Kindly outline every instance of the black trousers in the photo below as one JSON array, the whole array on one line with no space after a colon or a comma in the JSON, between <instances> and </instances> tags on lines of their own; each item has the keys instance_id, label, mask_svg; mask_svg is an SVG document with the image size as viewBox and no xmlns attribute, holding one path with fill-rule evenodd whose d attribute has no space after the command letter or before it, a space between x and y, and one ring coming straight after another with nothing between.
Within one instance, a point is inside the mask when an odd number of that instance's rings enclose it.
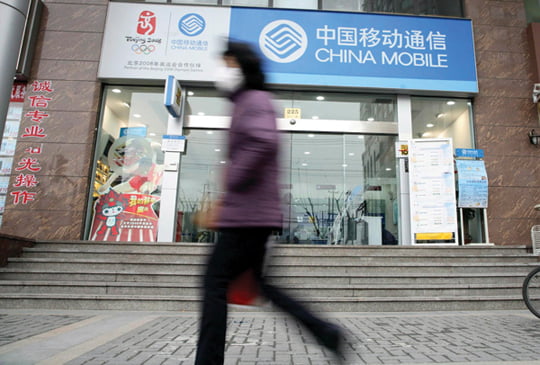
<instances>
[{"instance_id":1,"label":"black trousers","mask_svg":"<svg viewBox=\"0 0 540 365\"><path fill-rule=\"evenodd\" d=\"M204 295L202 309L202 314L195 365L222 365L224 361L227 317L227 289L230 282L246 270L251 268L258 278L261 290L264 296L282 310L290 314L306 327L317 337L327 329L329 324L313 315L307 308L274 286L266 283L262 273L267 241L271 233L271 228L240 228L236 229L225 229L220 232L217 242L209 259L204 280Z\"/></svg>"}]
</instances>

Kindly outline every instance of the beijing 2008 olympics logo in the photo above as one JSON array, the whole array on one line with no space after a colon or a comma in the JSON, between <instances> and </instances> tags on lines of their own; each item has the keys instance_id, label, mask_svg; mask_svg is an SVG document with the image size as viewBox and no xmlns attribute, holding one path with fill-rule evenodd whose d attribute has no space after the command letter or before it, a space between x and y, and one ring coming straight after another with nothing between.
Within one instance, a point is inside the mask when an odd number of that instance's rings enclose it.
<instances>
[{"instance_id":1,"label":"beijing 2008 olympics logo","mask_svg":"<svg viewBox=\"0 0 540 365\"><path fill-rule=\"evenodd\" d=\"M259 46L264 55L271 60L280 63L289 63L297 60L305 53L308 43L308 38L303 28L295 22L287 20L276 20L266 25L261 32L259 38Z\"/></svg>"},{"instance_id":2,"label":"beijing 2008 olympics logo","mask_svg":"<svg viewBox=\"0 0 540 365\"><path fill-rule=\"evenodd\" d=\"M156 47L154 45L150 45L140 44L142 45L136 44L134 44L131 46L131 50L136 54L143 54L147 55L155 51Z\"/></svg>"},{"instance_id":3,"label":"beijing 2008 olympics logo","mask_svg":"<svg viewBox=\"0 0 540 365\"><path fill-rule=\"evenodd\" d=\"M179 20L178 27L181 32L186 35L192 37L201 34L205 30L206 24L205 19L201 15L194 13L190 13L185 15Z\"/></svg>"}]
</instances>

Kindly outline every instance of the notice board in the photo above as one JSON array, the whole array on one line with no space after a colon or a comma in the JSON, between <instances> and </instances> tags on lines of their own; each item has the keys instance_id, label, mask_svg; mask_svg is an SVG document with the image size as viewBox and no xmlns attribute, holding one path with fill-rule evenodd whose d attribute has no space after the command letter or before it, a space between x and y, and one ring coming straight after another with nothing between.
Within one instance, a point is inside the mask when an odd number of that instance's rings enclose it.
<instances>
[{"instance_id":1,"label":"notice board","mask_svg":"<svg viewBox=\"0 0 540 365\"><path fill-rule=\"evenodd\" d=\"M413 139L409 145L409 163L411 224L412 244L418 244L457 243L457 218L452 139Z\"/></svg>"}]
</instances>

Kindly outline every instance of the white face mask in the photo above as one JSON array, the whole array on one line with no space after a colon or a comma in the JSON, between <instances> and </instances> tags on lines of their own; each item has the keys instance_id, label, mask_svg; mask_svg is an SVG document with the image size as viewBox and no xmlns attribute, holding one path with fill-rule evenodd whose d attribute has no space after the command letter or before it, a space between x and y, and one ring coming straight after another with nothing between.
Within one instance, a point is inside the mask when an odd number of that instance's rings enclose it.
<instances>
[{"instance_id":1,"label":"white face mask","mask_svg":"<svg viewBox=\"0 0 540 365\"><path fill-rule=\"evenodd\" d=\"M241 69L237 67L229 67L223 66L218 69L216 74L215 87L219 90L228 93L232 93L238 90L242 86L244 79Z\"/></svg>"}]
</instances>

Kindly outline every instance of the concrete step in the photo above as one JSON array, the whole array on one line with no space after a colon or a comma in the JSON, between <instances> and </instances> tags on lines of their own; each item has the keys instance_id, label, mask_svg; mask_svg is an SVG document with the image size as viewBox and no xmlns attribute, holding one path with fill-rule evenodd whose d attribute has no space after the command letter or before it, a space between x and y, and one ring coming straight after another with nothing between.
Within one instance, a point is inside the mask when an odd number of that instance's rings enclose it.
<instances>
[{"instance_id":1,"label":"concrete step","mask_svg":"<svg viewBox=\"0 0 540 365\"><path fill-rule=\"evenodd\" d=\"M302 275L306 273L313 275L337 275L348 276L352 274L366 274L383 271L389 273L399 273L404 275L425 274L431 274L446 275L452 273L479 273L487 271L495 273L513 272L525 274L538 264L534 262L528 263L434 263L428 262L411 263L405 262L391 265L378 263L359 263L352 259L348 262L329 266L305 261L301 264L282 264L271 262L268 269L271 274L274 270L282 275ZM81 259L18 258L9 259L9 265L13 268L17 268L21 270L51 270L79 272L88 270L101 271L158 273L163 272L175 272L182 274L202 273L205 265L201 263L189 263L184 260L175 261L171 260L165 263L155 262L120 261L102 257L104 258Z\"/></svg>"},{"instance_id":2,"label":"concrete step","mask_svg":"<svg viewBox=\"0 0 540 365\"><path fill-rule=\"evenodd\" d=\"M346 276L326 273L314 274L305 272L294 276L281 274L277 272L267 274L267 278L277 285L300 285L312 282L319 282L323 281L331 285L362 284L390 284L394 283L400 285L430 283L441 285L452 283L463 284L494 284L498 283L507 284L522 283L526 275L525 273L508 272L504 273L454 273L440 276L436 274L428 275L424 273L412 274L404 276L399 273L395 274L383 271L376 273L350 274ZM124 272L105 270L68 271L52 270L21 269L8 266L7 268L0 268L0 279L6 280L57 281L89 281L114 282L163 283L173 283L182 284L202 280L202 274L184 271L147 273L138 271Z\"/></svg>"},{"instance_id":3,"label":"concrete step","mask_svg":"<svg viewBox=\"0 0 540 365\"><path fill-rule=\"evenodd\" d=\"M272 263L284 265L302 264L308 257L311 264L316 265L332 265L347 264L352 261L360 265L374 263L412 263L421 262L444 263L468 263L472 262L485 263L507 262L521 263L529 261L534 262L535 258L525 254L503 256L499 254L487 254L480 256L476 256L461 252L456 252L451 255L426 255L428 254L402 256L396 253L389 253L384 255L367 252L362 256L354 255L347 255L345 251L340 255L335 254L320 256L304 256L292 253L288 254L277 249L274 253ZM42 258L72 260L106 259L117 261L127 261L136 262L140 261L156 263L205 263L206 257L206 251L188 250L188 252L178 252L174 250L168 250L153 252L149 252L145 246L145 250L134 252L125 252L119 249L108 248L107 250L89 249L82 251L75 248L66 248L56 249L52 248L24 248L24 259Z\"/></svg>"},{"instance_id":4,"label":"concrete step","mask_svg":"<svg viewBox=\"0 0 540 365\"><path fill-rule=\"evenodd\" d=\"M520 296L483 297L372 297L330 297L297 298L316 311L357 312L381 311L385 312L408 311L494 310L507 310L511 309L522 310L526 308ZM121 310L174 311L196 311L200 309L199 297L193 296L165 296L161 297L137 295L98 295L40 294L0 293L0 308L41 309L74 310L78 309L91 310ZM264 305L260 307L248 307L242 306L241 310L273 310L272 305Z\"/></svg>"},{"instance_id":5,"label":"concrete step","mask_svg":"<svg viewBox=\"0 0 540 365\"><path fill-rule=\"evenodd\" d=\"M458 246L375 246L315 245L274 244L271 249L273 255L280 256L324 257L333 256L345 256L349 257L362 256L397 256L401 257L418 256L429 256L436 257L458 255L464 255L476 257L489 255L502 257L517 256L525 256L525 246L498 246L480 245ZM101 252L140 253L191 254L205 254L212 248L213 244L197 243L142 243L120 242L95 242L87 241L57 242L45 241L28 250L37 249L44 250L48 249L61 250L76 250L80 252Z\"/></svg>"},{"instance_id":6,"label":"concrete step","mask_svg":"<svg viewBox=\"0 0 540 365\"><path fill-rule=\"evenodd\" d=\"M451 283L443 285L423 284L409 284L405 285L387 284L370 285L362 284L353 285L349 284L337 285L323 283L321 284L307 284L287 286L284 290L298 297L320 297L326 295L332 297L381 297L394 296L398 297L421 296L437 297L442 296L498 296L519 294L521 290L519 283L509 284L459 284ZM124 295L146 295L165 296L172 295L195 296L201 294L201 286L194 282L182 284L168 283L113 282L73 281L18 281L14 280L8 281L0 281L0 293L48 294L52 293L63 294Z\"/></svg>"},{"instance_id":7,"label":"concrete step","mask_svg":"<svg viewBox=\"0 0 540 365\"><path fill-rule=\"evenodd\" d=\"M524 247L462 246L437 247L417 246L343 246L275 245L270 252L274 258L269 263L267 275L270 282L282 287L316 310L347 311L382 311L461 310L488 309L523 309L521 286L526 274L538 264L537 258L527 254ZM200 288L207 255L213 245L193 243L132 243L82 242L41 242L23 252L22 257L10 259L8 266L0 269L0 308L9 308L151 310L198 310L200 305ZM273 310L266 306L249 310Z\"/></svg>"}]
</instances>

